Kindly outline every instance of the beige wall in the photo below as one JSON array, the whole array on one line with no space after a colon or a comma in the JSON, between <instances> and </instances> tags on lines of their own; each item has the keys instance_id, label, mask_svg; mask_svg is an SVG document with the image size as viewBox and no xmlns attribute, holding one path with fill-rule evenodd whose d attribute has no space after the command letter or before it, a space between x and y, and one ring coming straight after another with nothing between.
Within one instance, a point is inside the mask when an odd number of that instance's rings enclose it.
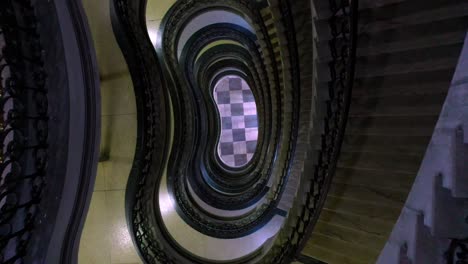
<instances>
[{"instance_id":1,"label":"beige wall","mask_svg":"<svg viewBox=\"0 0 468 264\"><path fill-rule=\"evenodd\" d=\"M98 166L98 171L93 196L81 240L79 255L79 264L128 264L141 263L129 235L125 218L124 204L125 190L135 151L137 121L135 99L133 87L128 68L112 31L110 16L109 0L82 0L91 30L98 60L101 84L102 108L101 161ZM148 26L155 34L164 15L175 0L149 0L147 9L148 21Z\"/></svg>"},{"instance_id":2,"label":"beige wall","mask_svg":"<svg viewBox=\"0 0 468 264\"><path fill-rule=\"evenodd\" d=\"M110 19L109 0L83 0L91 29L99 66L102 100L102 118L101 161L98 166L98 172L95 185L95 189L81 239L79 254L79 264L132 264L141 262L135 250L127 229L124 207L125 187L132 164L136 141L136 108L133 87L127 66L113 34Z\"/></svg>"}]
</instances>

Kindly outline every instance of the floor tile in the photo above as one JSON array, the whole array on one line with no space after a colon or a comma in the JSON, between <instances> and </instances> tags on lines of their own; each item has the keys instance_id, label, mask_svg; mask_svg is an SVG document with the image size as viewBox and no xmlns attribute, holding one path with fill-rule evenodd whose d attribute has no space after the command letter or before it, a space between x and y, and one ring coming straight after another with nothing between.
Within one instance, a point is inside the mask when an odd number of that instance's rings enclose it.
<instances>
[{"instance_id":1,"label":"floor tile","mask_svg":"<svg viewBox=\"0 0 468 264\"><path fill-rule=\"evenodd\" d=\"M177 0L148 0L147 7L146 16L148 20L161 19L163 18L166 13L170 8L176 1Z\"/></svg>"},{"instance_id":2,"label":"floor tile","mask_svg":"<svg viewBox=\"0 0 468 264\"><path fill-rule=\"evenodd\" d=\"M227 143L220 143L221 153L222 156L229 155L233 155L234 153L233 143L229 142Z\"/></svg>"},{"instance_id":3,"label":"floor tile","mask_svg":"<svg viewBox=\"0 0 468 264\"><path fill-rule=\"evenodd\" d=\"M242 142L235 142L233 143L234 149L234 154L246 154L247 152L246 146L246 142L244 141L240 141Z\"/></svg>"},{"instance_id":4,"label":"floor tile","mask_svg":"<svg viewBox=\"0 0 468 264\"><path fill-rule=\"evenodd\" d=\"M103 162L99 162L98 165L96 177L94 189L94 191L102 191L106 190L106 184L105 173L104 169Z\"/></svg>"},{"instance_id":5,"label":"floor tile","mask_svg":"<svg viewBox=\"0 0 468 264\"><path fill-rule=\"evenodd\" d=\"M233 116L231 117L232 121L232 129L241 129L245 128L245 118L242 114L242 116Z\"/></svg>"},{"instance_id":6,"label":"floor tile","mask_svg":"<svg viewBox=\"0 0 468 264\"><path fill-rule=\"evenodd\" d=\"M232 130L223 130L221 136L220 141L221 143L226 142L232 143L233 141L233 135Z\"/></svg>"},{"instance_id":7,"label":"floor tile","mask_svg":"<svg viewBox=\"0 0 468 264\"><path fill-rule=\"evenodd\" d=\"M110 264L110 239L108 229L109 221L106 208L106 199L105 192L94 192L93 195L81 238L79 251L78 264Z\"/></svg>"},{"instance_id":8,"label":"floor tile","mask_svg":"<svg viewBox=\"0 0 468 264\"><path fill-rule=\"evenodd\" d=\"M257 108L255 102L247 102L243 104L244 112L245 115L257 115Z\"/></svg>"},{"instance_id":9,"label":"floor tile","mask_svg":"<svg viewBox=\"0 0 468 264\"><path fill-rule=\"evenodd\" d=\"M229 104L231 103L230 99L231 99L230 93L227 91L219 91L221 92L217 92L216 99L218 104Z\"/></svg>"},{"instance_id":10,"label":"floor tile","mask_svg":"<svg viewBox=\"0 0 468 264\"><path fill-rule=\"evenodd\" d=\"M111 264L138 263L140 259L136 251L132 240L128 230L125 214L125 191L106 191L106 205L108 217L109 232L111 244L110 250Z\"/></svg>"},{"instance_id":11,"label":"floor tile","mask_svg":"<svg viewBox=\"0 0 468 264\"><path fill-rule=\"evenodd\" d=\"M235 162L235 166L240 166L244 165L248 162L247 159L247 154L241 154L237 155L238 154L234 155Z\"/></svg>"},{"instance_id":12,"label":"floor tile","mask_svg":"<svg viewBox=\"0 0 468 264\"><path fill-rule=\"evenodd\" d=\"M121 190L125 189L128 178L133 162L136 145L136 139L137 119L136 115L121 115L117 116L102 117L108 120L108 130L113 132L102 139L107 141L109 152L109 160L103 163L103 167L106 180L106 190Z\"/></svg>"},{"instance_id":13,"label":"floor tile","mask_svg":"<svg viewBox=\"0 0 468 264\"><path fill-rule=\"evenodd\" d=\"M242 79L238 78L229 78L229 89L232 90L242 90Z\"/></svg>"},{"instance_id":14,"label":"floor tile","mask_svg":"<svg viewBox=\"0 0 468 264\"><path fill-rule=\"evenodd\" d=\"M245 165L252 158L256 148L258 133L258 120L256 103L252 92L245 81L238 77L228 76L218 82L214 90L214 96L219 112L221 120L221 129L220 142L225 143L231 143L234 147L234 156L227 149L230 144L218 144L218 154L223 162L227 165L235 167ZM246 145L249 140L248 148Z\"/></svg>"},{"instance_id":15,"label":"floor tile","mask_svg":"<svg viewBox=\"0 0 468 264\"><path fill-rule=\"evenodd\" d=\"M245 130L246 136L246 140L249 141L257 141L258 137L258 129L256 128L246 128Z\"/></svg>"},{"instance_id":16,"label":"floor tile","mask_svg":"<svg viewBox=\"0 0 468 264\"><path fill-rule=\"evenodd\" d=\"M114 159L113 161L104 163L103 165L105 173L106 185L106 190L125 190L129 175L132 167L132 163L130 159L126 158L122 158L122 160L118 161Z\"/></svg>"},{"instance_id":17,"label":"floor tile","mask_svg":"<svg viewBox=\"0 0 468 264\"><path fill-rule=\"evenodd\" d=\"M243 98L242 101L245 102L255 102L255 100L253 94L250 90L243 90L242 93Z\"/></svg>"},{"instance_id":18,"label":"floor tile","mask_svg":"<svg viewBox=\"0 0 468 264\"><path fill-rule=\"evenodd\" d=\"M248 128L258 128L258 126L257 115L246 115L245 117L244 115L245 127Z\"/></svg>"},{"instance_id":19,"label":"floor tile","mask_svg":"<svg viewBox=\"0 0 468 264\"><path fill-rule=\"evenodd\" d=\"M231 104L231 112L232 116L242 116L244 115L244 111L243 104L241 103L233 103L235 104Z\"/></svg>"},{"instance_id":20,"label":"floor tile","mask_svg":"<svg viewBox=\"0 0 468 264\"><path fill-rule=\"evenodd\" d=\"M247 153L254 153L256 149L257 143L257 141L247 141L246 143Z\"/></svg>"},{"instance_id":21,"label":"floor tile","mask_svg":"<svg viewBox=\"0 0 468 264\"><path fill-rule=\"evenodd\" d=\"M236 103L236 104L240 104L244 103L243 93L244 92L240 90L238 91L231 91L229 92L230 102L231 104Z\"/></svg>"},{"instance_id":22,"label":"floor tile","mask_svg":"<svg viewBox=\"0 0 468 264\"><path fill-rule=\"evenodd\" d=\"M83 0L83 4L93 38L94 45L96 52L100 75L103 76L110 76L116 73L128 72L128 68L120 48L115 39L111 23L110 15L109 0Z\"/></svg>"},{"instance_id":23,"label":"floor tile","mask_svg":"<svg viewBox=\"0 0 468 264\"><path fill-rule=\"evenodd\" d=\"M101 105L102 115L113 115L132 114L136 114L136 102L133 85L129 73L127 73L122 75L116 76L111 79L103 80L101 82Z\"/></svg>"},{"instance_id":24,"label":"floor tile","mask_svg":"<svg viewBox=\"0 0 468 264\"><path fill-rule=\"evenodd\" d=\"M233 129L233 141L236 142L245 142L246 140L245 129Z\"/></svg>"},{"instance_id":25,"label":"floor tile","mask_svg":"<svg viewBox=\"0 0 468 264\"><path fill-rule=\"evenodd\" d=\"M222 129L232 129L232 118L230 117L222 117Z\"/></svg>"}]
</instances>

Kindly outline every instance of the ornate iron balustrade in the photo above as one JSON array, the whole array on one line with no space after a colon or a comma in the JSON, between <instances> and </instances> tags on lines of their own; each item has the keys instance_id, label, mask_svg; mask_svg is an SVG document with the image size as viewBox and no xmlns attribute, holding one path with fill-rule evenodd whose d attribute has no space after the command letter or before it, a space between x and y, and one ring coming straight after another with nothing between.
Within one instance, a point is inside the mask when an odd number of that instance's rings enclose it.
<instances>
[{"instance_id":1,"label":"ornate iron balustrade","mask_svg":"<svg viewBox=\"0 0 468 264\"><path fill-rule=\"evenodd\" d=\"M95 63L85 20L79 2L74 0L60 1L0 0L0 96L1 100L0 131L2 147L0 153L0 263L76 263L77 246L92 191L98 156L100 121L97 67ZM74 120L74 130L70 129L70 120ZM61 11L61 16L57 16L57 10Z\"/></svg>"},{"instance_id":2,"label":"ornate iron balustrade","mask_svg":"<svg viewBox=\"0 0 468 264\"><path fill-rule=\"evenodd\" d=\"M150 56L144 57L145 52L153 52L146 34L143 21L145 1L113 0L113 23L120 45L127 50L133 50L125 55L130 66L138 100L142 100L139 106L139 126L137 151L131 177L127 191L127 216L132 235L142 257L149 263L174 263L182 259L195 263L200 263L199 259L190 255L177 245L166 232L157 206L159 202L154 188L159 188L159 182L162 176L160 169L163 164L161 157L167 154L164 147L158 148L154 146L165 137L154 137L158 130L154 124L165 126L154 114L163 102L162 97L140 97L137 93L151 94L157 89L165 90L159 82L156 86L148 81L150 77L156 75L144 67L154 67L159 63ZM353 79L354 68L357 1L341 1L330 5L334 15L330 20L333 37L330 43L333 58L330 68L332 80L329 85L331 99L327 106L326 130L322 140L322 150L314 177L314 182L307 196L307 202L298 223L286 242L274 247L262 262L269 263L280 263L290 260L291 256L298 251L312 229L320 213L337 162L346 122ZM284 74L292 77L291 83L294 90L300 86L298 73L300 69L294 29L294 21L290 6L291 2L287 0L279 1L284 25L288 27L286 35L288 62L291 66ZM283 141L287 146L282 159L283 165L276 171L279 175L275 190L268 205L275 208L282 195L283 188L288 181L289 165L294 158L294 150L297 139L298 117L293 115L288 128L288 141ZM174 42L175 38L164 35L163 39L168 48L169 59L164 63L169 63L172 68L179 68ZM177 15L169 24L172 29L170 34L175 34L185 22L180 16L188 16L188 12L182 12L187 6L177 9ZM167 86L174 85L180 90L179 82L184 76L182 70L175 74L164 68L154 72L174 79L175 84L168 81ZM254 214L252 218L239 221L239 227L259 224L264 215ZM179 194L174 196L180 203L191 200L184 192L185 188L181 185ZM292 112L299 113L298 94L291 96L294 103ZM274 73L268 76L279 88L278 73L275 66ZM237 226L224 224L225 231L240 230ZM179 107L180 95L170 96L176 104L175 108ZM263 21L255 20L261 28L266 29ZM272 53L264 55L269 59L277 60ZM269 212L270 208L261 208L258 212ZM140 109L153 108L146 114ZM200 4L196 1L188 1L189 5ZM175 181L186 181L180 177L175 177ZM176 168L173 174L181 176ZM266 50L272 49L270 42ZM191 213L198 214L189 207ZM147 64L151 60L155 65ZM214 71L206 67L205 71ZM187 161L186 155L181 160ZM207 1L214 4L218 1ZM282 116L276 116L280 121ZM195 215L194 219L201 216Z\"/></svg>"},{"instance_id":3,"label":"ornate iron balustrade","mask_svg":"<svg viewBox=\"0 0 468 264\"><path fill-rule=\"evenodd\" d=\"M319 217L327 195L339 156L347 121L354 78L357 36L358 6L358 0L329 0L329 6L332 14L329 20L329 25L332 37L329 44L332 59L329 65L331 80L328 84L330 99L327 103L327 112L325 120L325 130L322 136L321 149L310 189L305 198L305 204L297 221L294 228L284 243L273 258L273 263L281 263L290 261L289 257L293 254L299 255L312 232ZM284 4L282 8L288 8Z\"/></svg>"},{"instance_id":4,"label":"ornate iron balustrade","mask_svg":"<svg viewBox=\"0 0 468 264\"><path fill-rule=\"evenodd\" d=\"M161 169L166 157L167 138L166 134L169 127L166 118L166 105L165 96L160 77L162 73L157 60L154 48L151 44L144 21L146 1L112 0L111 5L111 16L113 29L119 44L123 50L129 50L133 52L123 52L128 64L134 86L135 95L137 102L137 116L138 120L137 141L133 166L129 178L125 199L126 215L129 231L141 257L148 263L176 263L171 253L171 246L177 247L168 243L169 239L157 231L154 225L159 223L161 216L159 211L152 206L159 203L159 199L154 190L158 188L162 173Z\"/></svg>"},{"instance_id":5,"label":"ornate iron balustrade","mask_svg":"<svg viewBox=\"0 0 468 264\"><path fill-rule=\"evenodd\" d=\"M446 264L468 264L468 238L464 239L455 239L451 240L448 250L446 251L444 256L446 261Z\"/></svg>"},{"instance_id":6,"label":"ornate iron balustrade","mask_svg":"<svg viewBox=\"0 0 468 264\"><path fill-rule=\"evenodd\" d=\"M275 176L275 187L269 189L268 200L253 213L245 218L225 223L211 221L209 216L203 216L203 212L193 205L188 205L191 200L185 192L186 176L192 174L192 168L187 170L185 164L192 162L191 151L194 147L192 143L196 140L194 131L189 131L186 127L196 127L195 121L202 117L196 115L183 102L192 100L193 95L186 96L183 90L188 90L184 77L184 72L177 70L183 68L176 54L176 39L177 33L185 23L185 19L190 20L190 17L206 9L213 9L214 7L246 13L253 22L258 24L258 33L261 40L269 37L258 8L249 1L210 1L204 2L180 1L178 6L170 9L176 14L166 15L167 19L162 24L166 26L163 37L162 51L176 81L174 94L171 98L184 98L178 100L180 116L176 114L175 120L183 125L179 125L182 136L176 135L173 149L178 151L177 159L172 159L168 170L168 182L173 181L174 190L173 194L177 199L178 209L190 219L194 219L192 227L206 234L221 238L233 238L247 235L266 223L275 215L288 181L295 153L295 145L297 140L298 116L298 104L287 105L285 98L281 95L280 74L276 63L260 66L268 69L271 75L267 76L272 83L269 88L274 98L270 104L274 104L275 114L270 121L273 127L269 132L275 140L270 145L269 153L275 153L269 156L269 160L261 167L262 171L261 175L267 179ZM269 40L266 45L263 58L259 56L261 61L268 59L275 62L278 60ZM256 52L256 46L246 49L252 52ZM291 113L282 109L293 108ZM299 97L298 93L292 93L292 97ZM207 34L208 38L218 34ZM297 79L296 75L291 79Z\"/></svg>"},{"instance_id":7,"label":"ornate iron balustrade","mask_svg":"<svg viewBox=\"0 0 468 264\"><path fill-rule=\"evenodd\" d=\"M186 221L190 221L194 227L198 227L199 231L214 237L229 238L239 237L253 232L269 221L276 213L276 208L283 192L289 175L289 166L294 155L294 146L296 141L293 135L289 140L288 151L288 155L280 162L286 164L282 169L279 176L280 180L271 196L266 204L260 207L253 213L247 217L239 220L234 220L229 223L221 222L214 222L207 217L203 217L203 215L195 209L196 205L190 202L191 200L188 194L184 192L185 174L182 173L174 178L174 194L181 210L188 216ZM185 54L189 54L186 59L187 63L184 63L185 59L183 55L181 57L182 64L193 65L197 51L214 37L230 39L240 39L244 45L249 46L248 50L256 51L255 44L250 39L245 37L239 31L231 29L229 25L224 25L218 26L215 25L206 27L205 31L198 36L194 35L197 39L191 49ZM255 197L264 187L272 173L271 166L267 167L263 164L264 175L262 180L257 182L264 183L258 185L257 191L253 192L248 192L238 197L245 200L245 197ZM296 110L292 119L292 126L297 125L297 117L298 111ZM278 113L282 113L281 106L278 106ZM257 55L256 57L260 56L255 52L251 52ZM231 199L228 195L225 199ZM292 130L297 132L293 126ZM188 73L191 69L186 69ZM234 186L234 183L229 184Z\"/></svg>"},{"instance_id":8,"label":"ornate iron balustrade","mask_svg":"<svg viewBox=\"0 0 468 264\"><path fill-rule=\"evenodd\" d=\"M48 110L47 91L45 87L46 77L41 46L38 34L36 30L38 23L30 1L12 1L8 0L0 2L0 95L2 106L0 120L1 149L0 154L1 163L0 188L0 263L15 263L22 262L24 257L27 253L32 234L35 230L36 219L41 209L39 205L46 183L46 170L48 162Z\"/></svg>"}]
</instances>

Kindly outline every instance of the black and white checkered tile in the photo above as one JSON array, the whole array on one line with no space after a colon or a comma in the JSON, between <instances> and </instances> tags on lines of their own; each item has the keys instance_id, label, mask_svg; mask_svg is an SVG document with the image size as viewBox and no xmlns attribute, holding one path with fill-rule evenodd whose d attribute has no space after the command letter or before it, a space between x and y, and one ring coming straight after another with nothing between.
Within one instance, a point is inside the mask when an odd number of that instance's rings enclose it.
<instances>
[{"instance_id":1,"label":"black and white checkered tile","mask_svg":"<svg viewBox=\"0 0 468 264\"><path fill-rule=\"evenodd\" d=\"M218 153L222 161L227 165L233 167L243 166L250 161L255 151L257 145L258 129L257 110L253 94L246 82L240 78L236 77L227 77L218 82L215 88L214 95L221 117L221 124L222 126L220 140L218 147Z\"/></svg>"}]
</instances>

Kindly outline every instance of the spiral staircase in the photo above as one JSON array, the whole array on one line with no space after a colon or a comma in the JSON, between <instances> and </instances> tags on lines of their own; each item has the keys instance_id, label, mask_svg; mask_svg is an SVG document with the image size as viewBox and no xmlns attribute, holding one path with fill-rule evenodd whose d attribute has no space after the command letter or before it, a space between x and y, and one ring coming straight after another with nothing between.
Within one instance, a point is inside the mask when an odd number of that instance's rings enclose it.
<instances>
[{"instance_id":1,"label":"spiral staircase","mask_svg":"<svg viewBox=\"0 0 468 264\"><path fill-rule=\"evenodd\" d=\"M77 263L81 264L166 263L234 264L247 263L412 264L468 263L468 2L460 0L165 0L47 1L5 0L0 3L0 94L3 108L0 133L2 137L0 192L0 263ZM129 250L131 257L121 257Z\"/></svg>"},{"instance_id":2,"label":"spiral staircase","mask_svg":"<svg viewBox=\"0 0 468 264\"><path fill-rule=\"evenodd\" d=\"M397 220L418 172L450 86L465 37L468 24L467 2L460 1L381 1L377 3L362 1L359 8L358 37L355 78L348 122L336 171L322 213L310 239L305 248L304 253L330 263L375 263ZM317 56L316 67L319 72L317 86L330 80L327 66L329 62L328 41L329 37L327 8L318 7L320 1L316 1ZM413 263L439 263L430 261Z\"/></svg>"}]
</instances>

